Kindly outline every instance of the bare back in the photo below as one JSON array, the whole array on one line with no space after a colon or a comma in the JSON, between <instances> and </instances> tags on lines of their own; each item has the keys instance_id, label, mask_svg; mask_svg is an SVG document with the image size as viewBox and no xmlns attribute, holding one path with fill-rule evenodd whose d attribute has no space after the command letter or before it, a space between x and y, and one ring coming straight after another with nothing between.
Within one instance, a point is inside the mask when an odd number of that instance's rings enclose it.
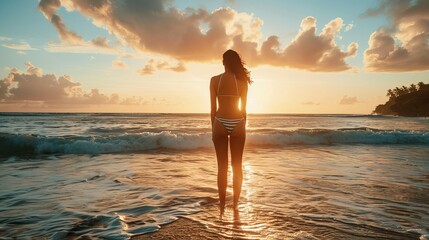
<instances>
[{"instance_id":1,"label":"bare back","mask_svg":"<svg viewBox=\"0 0 429 240\"><path fill-rule=\"evenodd\" d=\"M229 118L240 118L245 117L245 105L247 97L247 82L237 80L233 74L228 72L223 73L223 74L216 76L211 79L211 95L216 99L212 99L212 111L215 103L217 107L216 112L216 117ZM218 101L213 103L213 100L216 101Z\"/></svg>"}]
</instances>

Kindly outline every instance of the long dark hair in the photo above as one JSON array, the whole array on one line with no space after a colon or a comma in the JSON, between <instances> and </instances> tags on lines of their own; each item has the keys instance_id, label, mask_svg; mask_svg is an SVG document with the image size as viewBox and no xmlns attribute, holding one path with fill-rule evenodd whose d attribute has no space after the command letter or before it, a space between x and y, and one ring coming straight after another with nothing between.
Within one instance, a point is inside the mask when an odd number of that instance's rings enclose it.
<instances>
[{"instance_id":1,"label":"long dark hair","mask_svg":"<svg viewBox=\"0 0 429 240\"><path fill-rule=\"evenodd\" d=\"M250 77L250 71L249 71L244 67L244 63L239 55L236 51L229 49L223 55L223 63L226 68L233 72L235 76L238 80L245 81L249 84L253 82Z\"/></svg>"}]
</instances>

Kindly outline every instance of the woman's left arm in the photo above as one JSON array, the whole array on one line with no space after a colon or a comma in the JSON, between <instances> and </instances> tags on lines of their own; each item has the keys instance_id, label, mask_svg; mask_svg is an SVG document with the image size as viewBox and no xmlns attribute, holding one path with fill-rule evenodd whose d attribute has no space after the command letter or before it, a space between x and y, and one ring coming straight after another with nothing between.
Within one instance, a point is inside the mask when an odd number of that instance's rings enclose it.
<instances>
[{"instance_id":1,"label":"woman's left arm","mask_svg":"<svg viewBox=\"0 0 429 240\"><path fill-rule=\"evenodd\" d=\"M212 77L210 83L210 93L211 111L211 124L213 128L213 125L217 109L216 93L215 84L215 77Z\"/></svg>"}]
</instances>

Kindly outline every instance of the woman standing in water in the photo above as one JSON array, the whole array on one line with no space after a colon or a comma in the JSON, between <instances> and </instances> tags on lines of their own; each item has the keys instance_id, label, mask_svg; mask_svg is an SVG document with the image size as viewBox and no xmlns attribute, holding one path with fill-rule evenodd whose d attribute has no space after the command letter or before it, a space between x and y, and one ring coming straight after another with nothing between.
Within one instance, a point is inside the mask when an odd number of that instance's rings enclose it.
<instances>
[{"instance_id":1,"label":"woman standing in water","mask_svg":"<svg viewBox=\"0 0 429 240\"><path fill-rule=\"evenodd\" d=\"M218 170L217 181L221 215L224 211L227 185L228 159L228 145L230 146L231 156L231 163L233 171L233 208L237 208L242 185L242 160L246 131L245 127L246 121L246 108L248 84L252 82L250 78L250 73L243 65L243 63L238 53L232 50L227 50L223 55L223 64L225 69L224 73L211 78L210 87L211 109L212 138L215 148L218 166Z\"/></svg>"}]
</instances>

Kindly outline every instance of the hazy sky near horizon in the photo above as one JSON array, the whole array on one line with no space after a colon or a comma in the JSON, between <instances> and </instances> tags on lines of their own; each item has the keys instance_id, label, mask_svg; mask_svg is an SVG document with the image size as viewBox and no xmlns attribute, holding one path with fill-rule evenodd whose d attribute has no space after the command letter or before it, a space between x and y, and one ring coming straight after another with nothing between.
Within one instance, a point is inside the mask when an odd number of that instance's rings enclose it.
<instances>
[{"instance_id":1,"label":"hazy sky near horizon","mask_svg":"<svg viewBox=\"0 0 429 240\"><path fill-rule=\"evenodd\" d=\"M236 0L218 1L174 0L157 1L147 0L86 0L0 1L0 111L65 112L209 112L209 79L223 72L221 54L230 47L240 53L251 72L254 82L249 89L248 113L342 113L369 114L378 103L385 103L387 89L419 82L429 83L429 0L395 0L386 1L366 0L357 1L327 0L280 1Z\"/></svg>"}]
</instances>

